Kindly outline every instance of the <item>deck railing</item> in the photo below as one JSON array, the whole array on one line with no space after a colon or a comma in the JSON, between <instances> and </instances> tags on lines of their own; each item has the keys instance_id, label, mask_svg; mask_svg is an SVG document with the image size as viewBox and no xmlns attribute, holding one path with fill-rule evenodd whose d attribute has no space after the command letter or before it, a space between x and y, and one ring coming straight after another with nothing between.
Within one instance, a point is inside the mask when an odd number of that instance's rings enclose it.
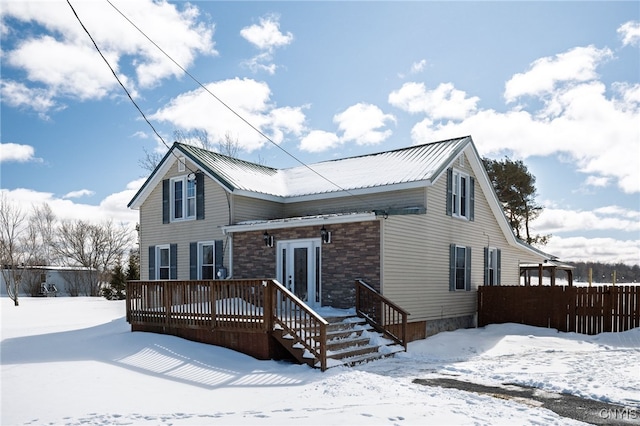
<instances>
[{"instance_id":1,"label":"deck railing","mask_svg":"<svg viewBox=\"0 0 640 426\"><path fill-rule=\"evenodd\" d=\"M403 346L407 351L407 322L408 312L404 310L379 293L365 282L358 279L355 283L356 292L355 296L356 302L356 314L362 317L378 331L386 335L399 344Z\"/></svg>"},{"instance_id":2,"label":"deck railing","mask_svg":"<svg viewBox=\"0 0 640 426\"><path fill-rule=\"evenodd\" d=\"M160 281L131 281L127 283L127 321L132 324L231 331L257 332L262 331L270 333L278 329L302 345L309 357L315 358L323 371L327 368L326 345L327 322L292 293L274 279L253 279L247 280Z\"/></svg>"},{"instance_id":3,"label":"deck railing","mask_svg":"<svg viewBox=\"0 0 640 426\"><path fill-rule=\"evenodd\" d=\"M269 322L264 309L264 299L265 289L271 280L214 280L192 281L131 281L127 283L127 320L132 324L160 325L170 327L243 330L266 330Z\"/></svg>"},{"instance_id":4,"label":"deck railing","mask_svg":"<svg viewBox=\"0 0 640 426\"><path fill-rule=\"evenodd\" d=\"M270 301L272 308L273 327L282 329L283 336L288 335L305 348L305 357L317 359L323 372L327 369L327 355L326 346L328 322L310 308L294 294L274 279L270 284L271 294Z\"/></svg>"}]
</instances>

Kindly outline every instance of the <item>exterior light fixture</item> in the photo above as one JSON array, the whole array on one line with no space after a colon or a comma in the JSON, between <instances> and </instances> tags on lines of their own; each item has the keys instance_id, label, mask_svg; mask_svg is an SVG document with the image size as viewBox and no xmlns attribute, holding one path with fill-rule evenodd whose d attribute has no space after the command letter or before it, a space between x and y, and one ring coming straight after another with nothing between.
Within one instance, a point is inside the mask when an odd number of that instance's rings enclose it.
<instances>
[{"instance_id":1,"label":"exterior light fixture","mask_svg":"<svg viewBox=\"0 0 640 426\"><path fill-rule=\"evenodd\" d=\"M320 235L323 243L327 244L331 242L331 232L327 230L326 229L324 225L323 225L320 231Z\"/></svg>"},{"instance_id":2,"label":"exterior light fixture","mask_svg":"<svg viewBox=\"0 0 640 426\"><path fill-rule=\"evenodd\" d=\"M274 237L271 235L266 231L265 231L263 235L263 239L266 247L273 247L274 243Z\"/></svg>"}]
</instances>

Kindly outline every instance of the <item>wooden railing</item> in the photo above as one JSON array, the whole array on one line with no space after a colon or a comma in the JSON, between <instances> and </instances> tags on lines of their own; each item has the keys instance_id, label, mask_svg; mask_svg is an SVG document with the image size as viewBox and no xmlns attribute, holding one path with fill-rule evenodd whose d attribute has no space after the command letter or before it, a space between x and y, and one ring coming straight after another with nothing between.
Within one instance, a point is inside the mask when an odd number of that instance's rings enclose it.
<instances>
[{"instance_id":1,"label":"wooden railing","mask_svg":"<svg viewBox=\"0 0 640 426\"><path fill-rule=\"evenodd\" d=\"M327 322L292 293L274 279L254 279L250 280L161 281L131 281L127 283L127 321L132 324L185 328L197 328L214 330L255 332L262 331L271 333L278 330L292 338L308 352L308 356L318 360L323 371L327 369L326 343Z\"/></svg>"},{"instance_id":2,"label":"wooden railing","mask_svg":"<svg viewBox=\"0 0 640 426\"><path fill-rule=\"evenodd\" d=\"M265 290L270 280L216 280L194 281L131 281L127 283L127 321L132 324L145 324L172 327L238 330L266 330L269 323L264 307L264 298Z\"/></svg>"},{"instance_id":3,"label":"wooden railing","mask_svg":"<svg viewBox=\"0 0 640 426\"><path fill-rule=\"evenodd\" d=\"M356 302L356 314L364 318L372 326L378 331L389 337L397 343L403 346L407 351L407 322L408 312L404 310L389 300L363 281L358 279L355 283L356 292L355 296Z\"/></svg>"},{"instance_id":4,"label":"wooden railing","mask_svg":"<svg viewBox=\"0 0 640 426\"><path fill-rule=\"evenodd\" d=\"M327 355L326 346L328 322L310 308L294 294L277 281L273 280L270 282L271 296L273 325L274 329L282 329L283 336L288 335L308 352L307 356L318 360L322 371L327 370Z\"/></svg>"}]
</instances>

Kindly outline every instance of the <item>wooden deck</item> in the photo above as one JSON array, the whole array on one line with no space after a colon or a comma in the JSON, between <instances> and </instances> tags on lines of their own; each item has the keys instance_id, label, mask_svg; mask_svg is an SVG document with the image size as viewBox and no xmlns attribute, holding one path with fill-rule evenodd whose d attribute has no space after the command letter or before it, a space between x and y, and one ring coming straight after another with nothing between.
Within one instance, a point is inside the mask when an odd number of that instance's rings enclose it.
<instances>
[{"instance_id":1,"label":"wooden deck","mask_svg":"<svg viewBox=\"0 0 640 426\"><path fill-rule=\"evenodd\" d=\"M328 322L273 278L243 280L161 281L131 281L127 283L127 320L131 325L133 331L145 331L173 335L200 342L223 346L262 359L274 359L293 358L324 370L328 369L327 340ZM356 312L377 330L406 350L406 335L407 313L380 295L364 283L356 282L357 298Z\"/></svg>"}]
</instances>

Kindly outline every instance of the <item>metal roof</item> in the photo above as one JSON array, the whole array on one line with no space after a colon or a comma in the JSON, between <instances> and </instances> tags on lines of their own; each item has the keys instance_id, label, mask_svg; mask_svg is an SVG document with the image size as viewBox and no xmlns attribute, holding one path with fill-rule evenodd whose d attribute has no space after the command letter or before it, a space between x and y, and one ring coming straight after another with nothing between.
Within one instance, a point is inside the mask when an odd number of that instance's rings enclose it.
<instances>
[{"instance_id":1,"label":"metal roof","mask_svg":"<svg viewBox=\"0 0 640 426\"><path fill-rule=\"evenodd\" d=\"M276 169L241 160L188 145L177 143L173 146L186 154L194 162L232 192L237 190L286 198L346 191L361 190L392 185L422 182L429 185L459 153L472 141L470 135L459 138L419 145L401 149L354 157L322 162L285 169Z\"/></svg>"}]
</instances>

